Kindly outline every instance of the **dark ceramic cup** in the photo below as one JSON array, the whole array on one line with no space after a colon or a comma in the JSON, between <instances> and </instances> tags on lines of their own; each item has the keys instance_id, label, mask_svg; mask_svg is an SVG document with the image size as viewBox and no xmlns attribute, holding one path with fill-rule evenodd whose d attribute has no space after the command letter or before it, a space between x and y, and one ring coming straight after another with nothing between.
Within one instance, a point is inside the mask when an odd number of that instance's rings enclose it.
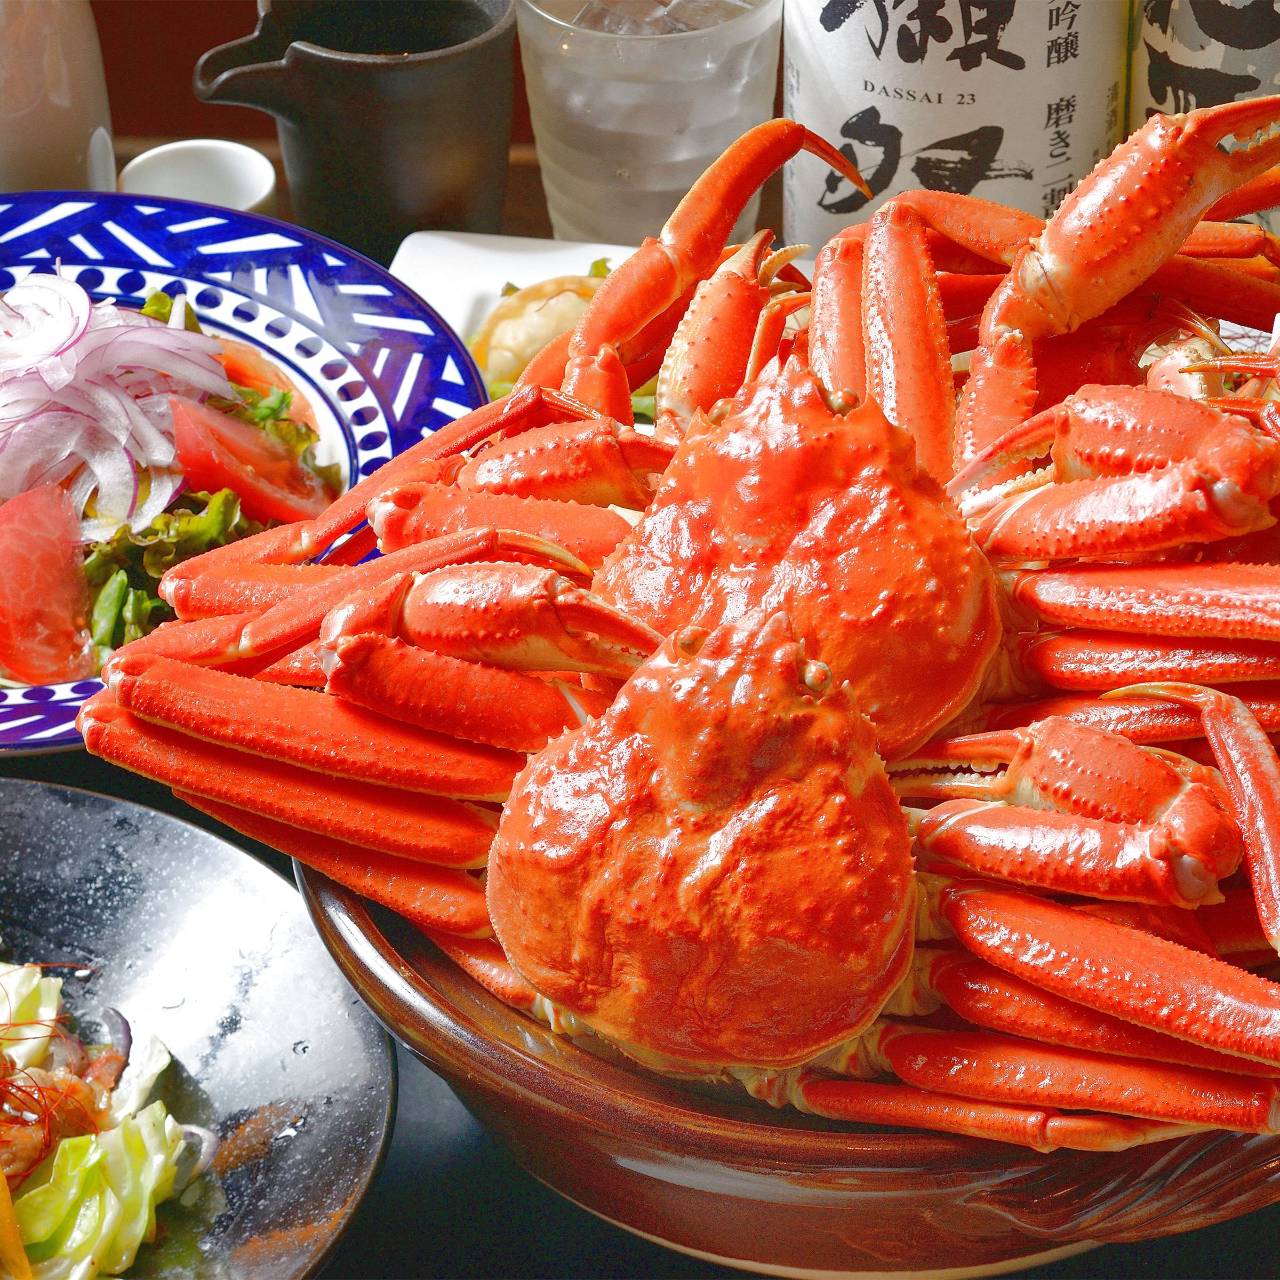
<instances>
[{"instance_id":1,"label":"dark ceramic cup","mask_svg":"<svg viewBox=\"0 0 1280 1280\"><path fill-rule=\"evenodd\" d=\"M196 64L193 87L202 100L255 107L275 115L296 220L386 263L407 233L424 228L493 232L499 229L510 139L514 0L272 0L252 35L208 50Z\"/></svg>"}]
</instances>

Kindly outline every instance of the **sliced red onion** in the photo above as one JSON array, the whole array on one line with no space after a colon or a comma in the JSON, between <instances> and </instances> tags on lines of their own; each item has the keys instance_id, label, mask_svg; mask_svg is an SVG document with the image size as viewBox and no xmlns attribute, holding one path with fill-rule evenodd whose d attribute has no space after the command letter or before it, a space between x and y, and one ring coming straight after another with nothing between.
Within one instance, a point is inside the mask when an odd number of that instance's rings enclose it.
<instances>
[{"instance_id":1,"label":"sliced red onion","mask_svg":"<svg viewBox=\"0 0 1280 1280\"><path fill-rule=\"evenodd\" d=\"M150 483L146 497L138 503L131 522L135 528L143 529L150 525L169 505L184 487L184 477L181 471L174 469L151 468L147 473Z\"/></svg>"},{"instance_id":2,"label":"sliced red onion","mask_svg":"<svg viewBox=\"0 0 1280 1280\"><path fill-rule=\"evenodd\" d=\"M81 517L81 534L87 541L108 537L124 522L138 532L147 526L181 488L169 401L174 392L200 398L234 395L217 357L221 347L215 338L180 327L186 300L174 301L179 324L170 326L107 302L93 304L82 288L58 276L31 275L0 301L0 501L40 483L64 483Z\"/></svg>"},{"instance_id":3,"label":"sliced red onion","mask_svg":"<svg viewBox=\"0 0 1280 1280\"><path fill-rule=\"evenodd\" d=\"M19 430L0 435L0 500L7 500L28 489L43 484L59 483L83 465L83 451L92 445L96 425L88 418L74 413L58 412L47 415L47 430Z\"/></svg>"},{"instance_id":4,"label":"sliced red onion","mask_svg":"<svg viewBox=\"0 0 1280 1280\"><path fill-rule=\"evenodd\" d=\"M200 1125L182 1125L183 1147L177 1157L174 1188L179 1193L191 1185L211 1166L220 1144L217 1135Z\"/></svg>"},{"instance_id":5,"label":"sliced red onion","mask_svg":"<svg viewBox=\"0 0 1280 1280\"><path fill-rule=\"evenodd\" d=\"M0 315L0 374L39 368L61 386L71 379L64 363L58 358L76 343L89 326L93 310L92 299L81 286L60 276L32 273L6 293Z\"/></svg>"},{"instance_id":6,"label":"sliced red onion","mask_svg":"<svg viewBox=\"0 0 1280 1280\"><path fill-rule=\"evenodd\" d=\"M82 1074L89 1062L88 1054L78 1038L59 1028L54 1028L50 1036L47 1053L46 1066L53 1071L66 1071L76 1075Z\"/></svg>"},{"instance_id":7,"label":"sliced red onion","mask_svg":"<svg viewBox=\"0 0 1280 1280\"><path fill-rule=\"evenodd\" d=\"M109 539L121 525L130 523L138 498L138 474L136 461L123 447L117 447L89 456L87 464L97 481L93 496L94 515L82 517L81 524L82 533L89 542Z\"/></svg>"},{"instance_id":8,"label":"sliced red onion","mask_svg":"<svg viewBox=\"0 0 1280 1280\"><path fill-rule=\"evenodd\" d=\"M113 1007L105 1007L102 1012L101 1020L110 1040L111 1046L122 1055L126 1066L128 1063L132 1048L132 1032L129 1022L120 1011Z\"/></svg>"}]
</instances>

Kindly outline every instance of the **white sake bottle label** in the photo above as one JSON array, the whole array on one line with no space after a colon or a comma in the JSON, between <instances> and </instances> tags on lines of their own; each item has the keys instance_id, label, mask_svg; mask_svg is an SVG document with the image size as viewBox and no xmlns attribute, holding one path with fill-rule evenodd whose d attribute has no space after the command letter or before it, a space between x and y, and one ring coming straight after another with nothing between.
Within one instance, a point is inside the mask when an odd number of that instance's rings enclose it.
<instances>
[{"instance_id":1,"label":"white sake bottle label","mask_svg":"<svg viewBox=\"0 0 1280 1280\"><path fill-rule=\"evenodd\" d=\"M1134 45L1130 98L1130 129L1137 129L1153 113L1179 113L1232 101L1280 92L1280 5L1273 0L1142 0ZM1274 211L1255 217L1275 232L1280 230L1280 214Z\"/></svg>"},{"instance_id":2,"label":"white sake bottle label","mask_svg":"<svg viewBox=\"0 0 1280 1280\"><path fill-rule=\"evenodd\" d=\"M894 193L920 187L981 196L1045 216L1124 135L1129 0L785 0L784 112L832 141L855 162L874 193L870 201L819 159L803 154L787 166L784 181L784 230L787 241L820 244L843 227L863 219Z\"/></svg>"}]
</instances>

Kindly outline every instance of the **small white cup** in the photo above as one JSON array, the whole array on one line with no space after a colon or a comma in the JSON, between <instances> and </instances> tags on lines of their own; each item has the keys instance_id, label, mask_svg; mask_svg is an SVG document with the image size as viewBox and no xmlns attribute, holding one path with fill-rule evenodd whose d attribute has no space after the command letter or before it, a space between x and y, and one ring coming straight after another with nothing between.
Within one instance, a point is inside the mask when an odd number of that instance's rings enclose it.
<instances>
[{"instance_id":1,"label":"small white cup","mask_svg":"<svg viewBox=\"0 0 1280 1280\"><path fill-rule=\"evenodd\" d=\"M274 165L262 152L244 144L218 139L191 139L164 144L144 152L125 165L119 176L119 189L124 192L182 198L249 212L270 214L274 211L276 180Z\"/></svg>"}]
</instances>

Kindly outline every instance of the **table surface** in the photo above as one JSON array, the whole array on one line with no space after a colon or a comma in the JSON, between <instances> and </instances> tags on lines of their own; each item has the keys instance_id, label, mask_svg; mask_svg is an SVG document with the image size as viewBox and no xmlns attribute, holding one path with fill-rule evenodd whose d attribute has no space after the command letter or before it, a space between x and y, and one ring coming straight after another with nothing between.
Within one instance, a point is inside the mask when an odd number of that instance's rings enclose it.
<instances>
[{"instance_id":1,"label":"table surface","mask_svg":"<svg viewBox=\"0 0 1280 1280\"><path fill-rule=\"evenodd\" d=\"M399 1048L399 1103L394 1135L381 1174L323 1274L327 1280L397 1277L730 1277L740 1274L687 1258L630 1235L567 1202L525 1173L467 1112L439 1077ZM1050 1277L1280 1278L1280 1204L1246 1218L1195 1233L1132 1245L1108 1247L1036 1270L1035 1277ZM289 875L288 860L235 834L172 798L167 790L77 751L29 757L0 757L0 774L80 787L147 804L218 832ZM533 148L513 148L503 231L513 235L550 235ZM777 226L778 191L776 182L765 190L761 223ZM166 139L116 139L120 159ZM278 160L274 147L262 148Z\"/></svg>"}]
</instances>

